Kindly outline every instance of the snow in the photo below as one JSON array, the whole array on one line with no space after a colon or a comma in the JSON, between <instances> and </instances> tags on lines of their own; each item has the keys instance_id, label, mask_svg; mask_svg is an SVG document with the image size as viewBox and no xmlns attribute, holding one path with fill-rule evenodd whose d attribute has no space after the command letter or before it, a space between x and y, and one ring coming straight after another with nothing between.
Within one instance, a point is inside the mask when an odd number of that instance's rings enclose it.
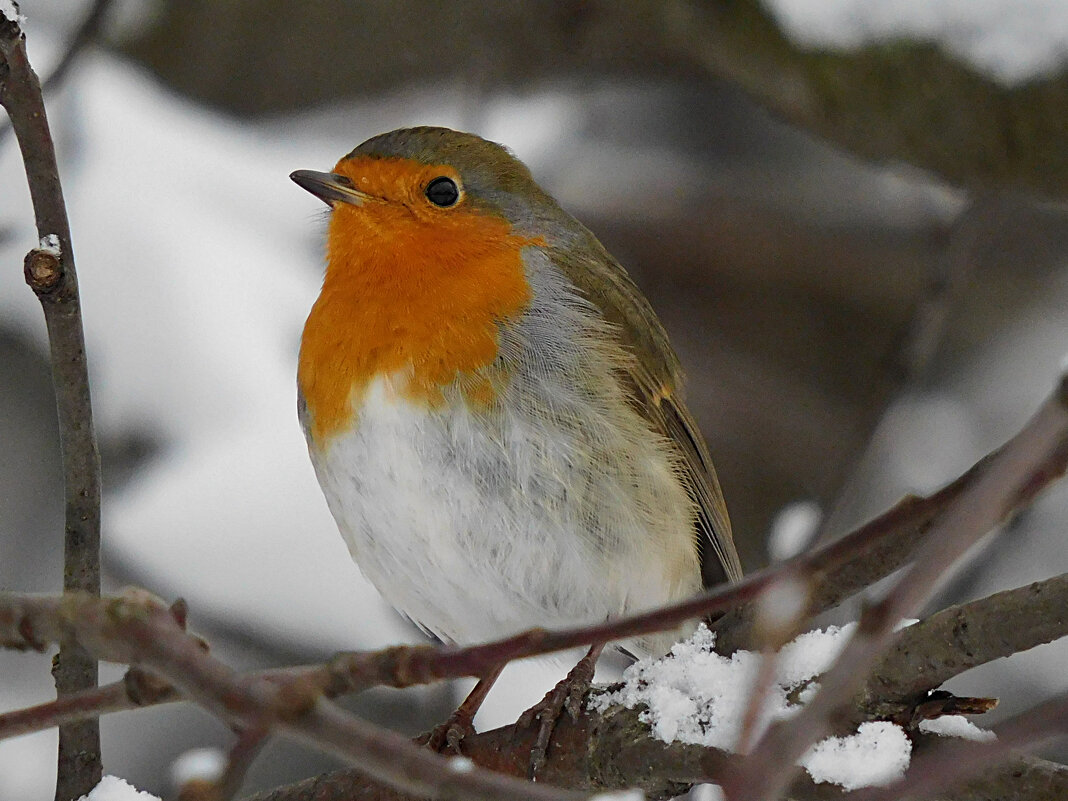
<instances>
[{"instance_id":1,"label":"snow","mask_svg":"<svg viewBox=\"0 0 1068 801\"><path fill-rule=\"evenodd\" d=\"M714 652L715 635L702 625L689 640L676 645L667 658L641 661L625 670L623 686L593 697L588 705L600 713L617 704L629 708L644 706L639 718L651 727L653 735L664 742L680 742L732 750L737 743L749 697L762 658L761 654L741 650L727 658ZM909 762L911 746L903 730L895 724L878 722L862 724L853 736L823 739L800 760L816 782L833 782L848 789L887 782L901 775ZM831 665L853 633L855 624L804 633L782 649L776 664L776 677L767 694L758 733L773 722L792 716L815 693L811 681ZM797 690L800 703L789 698Z\"/></svg>"},{"instance_id":2,"label":"snow","mask_svg":"<svg viewBox=\"0 0 1068 801\"><path fill-rule=\"evenodd\" d=\"M591 796L589 801L644 801L646 795L639 789L631 788L622 790L599 793Z\"/></svg>"},{"instance_id":3,"label":"snow","mask_svg":"<svg viewBox=\"0 0 1068 801\"><path fill-rule=\"evenodd\" d=\"M56 257L57 259L61 257L61 249L58 235L52 233L40 238L38 249L48 253Z\"/></svg>"},{"instance_id":4,"label":"snow","mask_svg":"<svg viewBox=\"0 0 1068 801\"><path fill-rule=\"evenodd\" d=\"M807 582L795 576L788 575L770 584L757 598L757 621L760 626L771 631L793 631L798 620L805 612L809 593L809 586Z\"/></svg>"},{"instance_id":5,"label":"snow","mask_svg":"<svg viewBox=\"0 0 1068 801\"><path fill-rule=\"evenodd\" d=\"M901 777L908 767L911 753L911 743L901 727L885 721L871 721L860 724L857 734L844 737L831 737L818 742L802 759L802 764L816 783L834 783L848 791L868 786L883 786Z\"/></svg>"},{"instance_id":6,"label":"snow","mask_svg":"<svg viewBox=\"0 0 1068 801\"><path fill-rule=\"evenodd\" d=\"M180 755L171 765L171 785L175 787L182 787L191 781L198 780L213 782L222 777L228 764L228 757L222 750L217 748L206 747L191 749Z\"/></svg>"},{"instance_id":7,"label":"snow","mask_svg":"<svg viewBox=\"0 0 1068 801\"><path fill-rule=\"evenodd\" d=\"M702 784L694 786L691 790L688 801L725 801L725 796L720 786L715 784Z\"/></svg>"},{"instance_id":8,"label":"snow","mask_svg":"<svg viewBox=\"0 0 1068 801\"><path fill-rule=\"evenodd\" d=\"M996 734L992 731L978 727L966 718L959 715L948 715L936 719L920 721L919 730L924 733L948 737L955 737L980 742L986 742L996 740Z\"/></svg>"},{"instance_id":9,"label":"snow","mask_svg":"<svg viewBox=\"0 0 1068 801\"><path fill-rule=\"evenodd\" d=\"M768 553L774 561L784 561L802 552L812 540L823 518L823 514L819 504L811 500L802 500L787 504L778 513L773 521L768 540Z\"/></svg>"},{"instance_id":10,"label":"snow","mask_svg":"<svg viewBox=\"0 0 1068 801\"><path fill-rule=\"evenodd\" d=\"M665 742L683 742L727 749L734 747L740 731L750 688L755 681L761 657L758 653L740 651L727 658L713 651L715 635L702 625L689 640L676 644L668 657L657 660L642 660L624 670L622 688L591 698L591 708L600 712L617 703L630 708L645 704L642 720L650 725L655 736ZM805 633L782 649L776 669L776 680L769 690L760 730L771 722L794 714L799 707L788 700L788 693L828 668L850 636L853 626Z\"/></svg>"},{"instance_id":11,"label":"snow","mask_svg":"<svg viewBox=\"0 0 1068 801\"><path fill-rule=\"evenodd\" d=\"M138 790L122 779L109 775L103 777L99 784L87 795L82 797L79 801L162 801L157 796Z\"/></svg>"},{"instance_id":12,"label":"snow","mask_svg":"<svg viewBox=\"0 0 1068 801\"><path fill-rule=\"evenodd\" d=\"M804 46L847 50L902 39L933 41L975 69L1009 86L1043 77L1065 67L1068 57L1068 4L1061 0L880 0L765 0L765 5L776 18L788 36Z\"/></svg>"},{"instance_id":13,"label":"snow","mask_svg":"<svg viewBox=\"0 0 1068 801\"><path fill-rule=\"evenodd\" d=\"M800 635L781 649L779 657L778 680L787 687L795 687L826 671L834 662L853 634L856 627L854 622L841 627L831 626L824 630L814 630Z\"/></svg>"},{"instance_id":14,"label":"snow","mask_svg":"<svg viewBox=\"0 0 1068 801\"><path fill-rule=\"evenodd\" d=\"M471 759L460 756L456 756L449 759L447 764L449 771L459 774L464 774L472 772L475 768L475 764Z\"/></svg>"},{"instance_id":15,"label":"snow","mask_svg":"<svg viewBox=\"0 0 1068 801\"><path fill-rule=\"evenodd\" d=\"M18 8L12 0L0 0L0 16L4 16L7 20L16 22L21 26L25 21L25 17L19 13Z\"/></svg>"}]
</instances>

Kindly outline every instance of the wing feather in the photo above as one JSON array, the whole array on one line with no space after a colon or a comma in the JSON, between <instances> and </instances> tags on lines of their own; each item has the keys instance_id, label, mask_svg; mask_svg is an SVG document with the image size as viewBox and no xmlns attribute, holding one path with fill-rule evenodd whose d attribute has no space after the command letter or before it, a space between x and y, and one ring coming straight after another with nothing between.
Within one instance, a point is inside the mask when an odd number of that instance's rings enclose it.
<instances>
[{"instance_id":1,"label":"wing feather","mask_svg":"<svg viewBox=\"0 0 1068 801\"><path fill-rule=\"evenodd\" d=\"M582 228L589 241L578 247L551 249L551 257L586 298L600 310L604 317L619 333L622 346L636 357L628 375L635 406L656 431L675 445L689 492L697 507L698 541L703 583L707 587L741 578L742 573L721 488L705 442L683 399L681 366L660 321L644 296L626 273L589 231Z\"/></svg>"}]
</instances>

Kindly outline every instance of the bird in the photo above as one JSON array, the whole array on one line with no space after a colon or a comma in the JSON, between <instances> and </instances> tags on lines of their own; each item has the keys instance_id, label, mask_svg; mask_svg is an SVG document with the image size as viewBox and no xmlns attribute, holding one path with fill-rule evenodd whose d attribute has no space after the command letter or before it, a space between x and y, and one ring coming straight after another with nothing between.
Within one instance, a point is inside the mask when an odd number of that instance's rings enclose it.
<instances>
[{"instance_id":1,"label":"bird","mask_svg":"<svg viewBox=\"0 0 1068 801\"><path fill-rule=\"evenodd\" d=\"M361 571L391 605L442 642L469 645L536 627L563 627L599 622L677 601L742 575L723 494L705 441L685 403L681 364L648 300L595 236L536 183L529 169L507 148L471 133L427 126L394 130L370 138L339 160L330 172L295 170L290 179L329 206L322 287L303 328L298 361L298 413L315 473L340 532ZM555 718L588 688L603 643L595 643L573 672L532 712L542 723L532 769L543 763ZM448 723L449 742L455 747L501 670L485 675ZM681 633L671 632L622 644L632 654L663 654Z\"/></svg>"}]
</instances>

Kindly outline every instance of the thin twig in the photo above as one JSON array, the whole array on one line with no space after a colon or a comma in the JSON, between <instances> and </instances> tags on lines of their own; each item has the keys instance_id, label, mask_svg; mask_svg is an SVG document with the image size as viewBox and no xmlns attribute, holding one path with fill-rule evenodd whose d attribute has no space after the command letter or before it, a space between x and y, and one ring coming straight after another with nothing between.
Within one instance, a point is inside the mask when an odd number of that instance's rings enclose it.
<instances>
[{"instance_id":1,"label":"thin twig","mask_svg":"<svg viewBox=\"0 0 1068 801\"><path fill-rule=\"evenodd\" d=\"M947 569L975 542L1021 504L1030 501L1049 474L1063 475L1068 459L1068 377L1063 377L1059 385L1022 431L989 460L973 485L940 516L921 546L911 567L882 601L865 610L856 633L831 669L823 675L816 697L795 717L772 726L752 752L752 760L723 784L729 798L766 801L780 796L796 769L796 762L813 743L830 733L833 719L847 710L869 671L892 638L895 622L914 613Z\"/></svg>"},{"instance_id":2,"label":"thin twig","mask_svg":"<svg viewBox=\"0 0 1068 801\"><path fill-rule=\"evenodd\" d=\"M42 304L48 332L51 364L58 411L65 491L64 590L99 594L100 466L94 429L77 279L71 240L54 147L38 80L27 59L24 37L17 23L0 14L0 102L8 112L23 157L40 241L55 241L56 247L31 252L26 259L26 277ZM102 778L98 722L89 720L60 727L56 800L65 801L87 794ZM97 685L97 663L73 642L60 651L52 669L59 696Z\"/></svg>"},{"instance_id":3,"label":"thin twig","mask_svg":"<svg viewBox=\"0 0 1068 801\"><path fill-rule=\"evenodd\" d=\"M122 681L103 686L92 688L63 696L55 700L30 707L0 714L0 740L6 739L71 723L96 718L105 713L137 708L139 705L130 699ZM170 700L180 700L176 694Z\"/></svg>"},{"instance_id":4,"label":"thin twig","mask_svg":"<svg viewBox=\"0 0 1068 801\"><path fill-rule=\"evenodd\" d=\"M807 616L809 587L806 581L800 577L787 573L768 586L754 604L753 631L759 643L760 663L755 681L750 690L735 751L747 754L759 733L767 698L776 676L782 647L799 634Z\"/></svg>"},{"instance_id":5,"label":"thin twig","mask_svg":"<svg viewBox=\"0 0 1068 801\"><path fill-rule=\"evenodd\" d=\"M272 724L321 745L326 731L334 748L361 766L361 776L328 782L313 781L319 799L392 799L439 795L461 790L472 797L491 798L490 791L476 783L476 791L444 784L413 789L413 782L432 771L421 762L414 773L404 761L410 753L406 746L390 756L390 748L401 745L401 737L382 743L377 730L359 721L339 724L332 716L306 728L308 704L318 697L319 685L307 683L308 673L276 671L258 676L236 676L206 655L198 639L181 631L163 603L145 596L100 600L79 596L56 598L0 594L0 645L36 648L54 640L77 636L114 661L137 661L174 680L185 676L181 692L229 720L255 725ZM659 798L682 793L690 783L715 779L737 767L738 759L714 749L660 742L649 736L648 726L639 720L640 710L614 710L602 716L586 712L575 722L565 717L555 733L544 779L586 788L609 789L635 784ZM527 767L526 755L535 732L508 727L464 739L464 753L479 764L512 775L523 775ZM367 776L399 786L379 763L393 758L397 770L408 776L397 793L388 791ZM802 777L791 787L790 798L816 799L828 796ZM309 783L293 788L282 788L266 797L278 800L308 798ZM1055 778L1060 785L1068 784L1068 772L1062 768ZM1023 794L1019 798L1040 801L1043 795ZM371 755L370 763L363 758L365 748ZM331 716L344 714L332 707Z\"/></svg>"},{"instance_id":6,"label":"thin twig","mask_svg":"<svg viewBox=\"0 0 1068 801\"><path fill-rule=\"evenodd\" d=\"M949 502L977 492L989 482L989 472L1016 451L1026 448L1035 431L1033 423L1005 446L937 496L900 505L883 518L828 547L754 575L739 584L720 589L700 599L604 625L554 632L537 630L474 648L398 647L374 653L342 655L327 665L292 669L281 675L257 679L278 686L293 686L297 678L307 687L331 693L350 691L379 684L405 686L460 675L477 675L487 664L587 643L592 639L615 639L672 627L686 617L697 617L752 598L789 569L800 575L824 575L843 568L901 530L910 531L933 513L931 508L944 508ZM94 601L73 595L59 600L0 594L0 646L25 647L34 645L34 627L19 628L25 617L20 610L25 603L50 604L54 614L83 616L82 637L99 638L105 635L111 616L104 611L119 603L118 609L128 608L128 599ZM1010 509L1025 502L1063 471L1064 464L1053 458L1027 479L1025 489L1008 499ZM108 643L110 658L120 661L137 661L114 651L114 641Z\"/></svg>"}]
</instances>

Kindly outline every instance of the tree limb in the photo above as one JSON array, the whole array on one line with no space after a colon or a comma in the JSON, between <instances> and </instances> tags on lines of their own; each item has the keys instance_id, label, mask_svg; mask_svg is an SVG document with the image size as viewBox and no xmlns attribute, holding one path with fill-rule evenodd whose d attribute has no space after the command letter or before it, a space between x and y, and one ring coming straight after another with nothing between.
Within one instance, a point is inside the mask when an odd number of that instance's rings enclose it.
<instances>
[{"instance_id":1,"label":"tree limb","mask_svg":"<svg viewBox=\"0 0 1068 801\"><path fill-rule=\"evenodd\" d=\"M1068 635L1068 573L1052 578L948 608L900 631L895 641L868 678L857 706L877 717L896 720L896 714L951 678L979 665L1023 651Z\"/></svg>"},{"instance_id":2,"label":"tree limb","mask_svg":"<svg viewBox=\"0 0 1068 801\"><path fill-rule=\"evenodd\" d=\"M38 234L42 242L54 241L55 246L29 252L25 266L26 278L42 304L48 332L51 364L58 411L65 491L64 590L99 594L100 467L93 420L77 280L71 238L54 149L38 79L27 60L24 37L18 24L0 13L0 102L6 109L21 150L35 215ZM56 800L65 801L88 793L102 778L98 722L88 720L60 727ZM97 663L74 643L70 643L58 656L52 668L59 696L97 685Z\"/></svg>"},{"instance_id":3,"label":"tree limb","mask_svg":"<svg viewBox=\"0 0 1068 801\"><path fill-rule=\"evenodd\" d=\"M664 743L652 738L648 726L640 721L641 709L612 708L602 715L585 711L576 722L564 717L554 734L543 776L549 782L592 790L606 791L637 787L652 801L676 797L697 783L715 781L742 758L713 748L681 743ZM1068 767L1025 756L1014 756L1006 762L975 771L976 779L967 786L938 796L943 801L977 801L994 797L1002 801L1043 801L1068 793ZM397 792L371 781L357 770L343 769L256 794L245 801L415 801L415 797ZM535 734L507 726L465 738L462 745L464 755L483 767L516 776L526 775L526 757ZM805 773L795 780L785 795L793 801L853 801L854 797L834 785L814 783ZM935 750L946 738L923 735L917 739L926 750ZM974 795L977 786L999 788L1004 794Z\"/></svg>"}]
</instances>

